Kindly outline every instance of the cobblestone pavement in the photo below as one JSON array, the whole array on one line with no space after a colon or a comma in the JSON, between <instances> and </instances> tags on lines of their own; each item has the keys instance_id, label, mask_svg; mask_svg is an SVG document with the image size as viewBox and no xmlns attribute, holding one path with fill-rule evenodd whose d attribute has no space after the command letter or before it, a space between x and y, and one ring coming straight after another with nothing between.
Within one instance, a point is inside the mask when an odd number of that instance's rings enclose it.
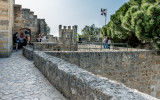
<instances>
[{"instance_id":1,"label":"cobblestone pavement","mask_svg":"<svg viewBox=\"0 0 160 100\"><path fill-rule=\"evenodd\" d=\"M0 100L66 100L49 82L34 65L33 62L28 60L22 56L21 51L20 51L12 53L11 58L0 58Z\"/></svg>"}]
</instances>

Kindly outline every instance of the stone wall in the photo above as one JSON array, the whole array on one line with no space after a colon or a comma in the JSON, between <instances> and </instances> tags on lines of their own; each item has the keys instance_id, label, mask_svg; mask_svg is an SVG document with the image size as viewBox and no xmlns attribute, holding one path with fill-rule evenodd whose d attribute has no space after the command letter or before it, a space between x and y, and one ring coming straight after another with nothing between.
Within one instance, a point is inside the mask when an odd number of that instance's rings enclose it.
<instances>
[{"instance_id":1,"label":"stone wall","mask_svg":"<svg viewBox=\"0 0 160 100\"><path fill-rule=\"evenodd\" d=\"M23 51L22 52L23 56L24 56L29 60L33 60L33 58L34 52L33 47L29 47L25 46L24 48L23 46Z\"/></svg>"},{"instance_id":2,"label":"stone wall","mask_svg":"<svg viewBox=\"0 0 160 100\"><path fill-rule=\"evenodd\" d=\"M38 32L41 33L45 33L43 34L47 35L46 29L47 25L45 21L45 19L38 19L38 26L39 24Z\"/></svg>"},{"instance_id":3,"label":"stone wall","mask_svg":"<svg viewBox=\"0 0 160 100\"><path fill-rule=\"evenodd\" d=\"M77 32L78 26L76 25L72 26L72 29L71 26L66 27L68 26L63 26L63 29L61 24L60 26L59 24L59 37L62 38L63 43L64 41L65 43L66 39L69 39L70 44L71 43L75 43L76 41L75 35Z\"/></svg>"},{"instance_id":4,"label":"stone wall","mask_svg":"<svg viewBox=\"0 0 160 100\"><path fill-rule=\"evenodd\" d=\"M22 6L20 5L14 5L14 32L19 32L21 28L25 27L24 26L23 22L24 24L24 21L22 18L22 14L21 16L22 12Z\"/></svg>"},{"instance_id":5,"label":"stone wall","mask_svg":"<svg viewBox=\"0 0 160 100\"><path fill-rule=\"evenodd\" d=\"M48 54L61 58L73 64L75 64L82 68L95 74L100 75L119 82L123 83L129 87L132 88L136 89L142 92L146 93L155 97L160 98L160 72L160 56L159 52L149 51L129 51L117 52L111 51L113 52L48 52Z\"/></svg>"},{"instance_id":6,"label":"stone wall","mask_svg":"<svg viewBox=\"0 0 160 100\"><path fill-rule=\"evenodd\" d=\"M30 11L30 9L23 9L21 5L14 5L14 13L15 11L14 17L15 21L14 22L14 32L20 32L20 29L22 29L26 28L30 30L31 30L31 40L32 42L36 42L36 38L39 36L37 35L41 33L45 33L45 35L47 35L46 33L46 29L47 25L44 19L38 19L36 14L35 16L33 11Z\"/></svg>"},{"instance_id":7,"label":"stone wall","mask_svg":"<svg viewBox=\"0 0 160 100\"><path fill-rule=\"evenodd\" d=\"M0 0L0 57L6 57L10 56L10 55L12 51L12 41L13 25L13 6L14 0Z\"/></svg>"},{"instance_id":8,"label":"stone wall","mask_svg":"<svg viewBox=\"0 0 160 100\"><path fill-rule=\"evenodd\" d=\"M82 69L77 66L64 61L64 60L48 55L43 52L35 52L34 55L34 63L39 69L46 77L51 83L53 85L66 97L70 100L159 100L148 95L144 94L132 89L128 88L122 84L118 83L114 81L109 80L106 78L94 75Z\"/></svg>"}]
</instances>

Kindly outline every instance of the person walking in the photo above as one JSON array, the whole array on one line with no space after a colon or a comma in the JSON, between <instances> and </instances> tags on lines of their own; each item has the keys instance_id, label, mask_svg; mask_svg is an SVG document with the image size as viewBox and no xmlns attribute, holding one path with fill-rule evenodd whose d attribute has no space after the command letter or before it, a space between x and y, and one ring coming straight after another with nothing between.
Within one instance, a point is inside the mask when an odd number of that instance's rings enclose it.
<instances>
[{"instance_id":1,"label":"person walking","mask_svg":"<svg viewBox=\"0 0 160 100\"><path fill-rule=\"evenodd\" d=\"M108 47L108 40L107 36L105 36L104 41L104 49L107 49Z\"/></svg>"},{"instance_id":2,"label":"person walking","mask_svg":"<svg viewBox=\"0 0 160 100\"><path fill-rule=\"evenodd\" d=\"M25 34L23 33L20 34L20 40L19 38L20 42L20 47L26 46L26 42L27 42L25 38L26 38Z\"/></svg>"},{"instance_id":3,"label":"person walking","mask_svg":"<svg viewBox=\"0 0 160 100\"><path fill-rule=\"evenodd\" d=\"M110 37L108 37L108 49L110 49L111 41Z\"/></svg>"}]
</instances>

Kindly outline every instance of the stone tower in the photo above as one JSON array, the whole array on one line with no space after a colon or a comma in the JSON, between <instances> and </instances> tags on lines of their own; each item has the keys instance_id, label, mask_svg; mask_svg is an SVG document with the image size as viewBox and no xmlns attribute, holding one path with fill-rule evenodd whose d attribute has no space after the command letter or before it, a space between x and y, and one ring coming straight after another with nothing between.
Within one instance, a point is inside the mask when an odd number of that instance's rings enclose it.
<instances>
[{"instance_id":1,"label":"stone tower","mask_svg":"<svg viewBox=\"0 0 160 100\"><path fill-rule=\"evenodd\" d=\"M72 29L71 26L66 27L68 26L63 26L63 29L61 24L60 26L59 24L59 37L63 39L63 40L67 40L65 39L69 40L70 43L74 43L75 41L75 33L77 33L77 25L72 26Z\"/></svg>"},{"instance_id":2,"label":"stone tower","mask_svg":"<svg viewBox=\"0 0 160 100\"><path fill-rule=\"evenodd\" d=\"M13 5L15 0L0 0L0 57L6 57L10 56L10 55L12 51L12 38L14 23L13 25L14 20L13 13L14 15L13 10Z\"/></svg>"},{"instance_id":3,"label":"stone tower","mask_svg":"<svg viewBox=\"0 0 160 100\"><path fill-rule=\"evenodd\" d=\"M46 35L46 30L47 24L44 19L38 19L36 14L35 16L34 13L34 12L29 9L23 9L21 5L15 5L15 0L0 0L0 57L9 57L12 51L13 45L12 39L13 37L13 33L23 31L23 29L27 29L31 30L31 40L32 42L36 42L36 38L37 38L39 33L45 33Z\"/></svg>"}]
</instances>

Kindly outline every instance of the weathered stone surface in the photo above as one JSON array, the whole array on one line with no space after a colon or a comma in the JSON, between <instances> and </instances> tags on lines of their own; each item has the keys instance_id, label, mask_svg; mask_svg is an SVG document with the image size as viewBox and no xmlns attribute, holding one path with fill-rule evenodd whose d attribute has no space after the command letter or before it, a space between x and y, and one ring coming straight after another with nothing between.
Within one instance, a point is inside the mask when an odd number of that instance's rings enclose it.
<instances>
[{"instance_id":1,"label":"weathered stone surface","mask_svg":"<svg viewBox=\"0 0 160 100\"><path fill-rule=\"evenodd\" d=\"M33 62L28 60L22 56L21 51L19 51L13 53L10 58L0 58L0 100L66 100L49 82L34 65Z\"/></svg>"},{"instance_id":2,"label":"weathered stone surface","mask_svg":"<svg viewBox=\"0 0 160 100\"><path fill-rule=\"evenodd\" d=\"M8 26L9 25L9 21L7 20L0 20L0 25L4 26Z\"/></svg>"},{"instance_id":3,"label":"weathered stone surface","mask_svg":"<svg viewBox=\"0 0 160 100\"><path fill-rule=\"evenodd\" d=\"M82 68L97 75L102 75L100 76L106 77L110 79L115 80L119 82L123 83L129 87L132 88L136 89L140 91L156 97L159 98L160 98L158 95L156 95L159 90L160 92L160 84L159 86L160 79L160 75L159 77L160 71L160 66L159 61L160 63L160 57L156 52L148 51L122 51L124 52L118 51L98 52L72 52L74 51L70 52L66 51L67 52L48 52L48 54L64 59L64 60L77 65L81 68ZM150 88L154 86L155 88L153 91L152 88Z\"/></svg>"},{"instance_id":4,"label":"weathered stone surface","mask_svg":"<svg viewBox=\"0 0 160 100\"><path fill-rule=\"evenodd\" d=\"M68 63L61 59L48 55L43 52L35 52L34 55L34 63L45 76L49 79L52 84L53 85L69 99L72 100L159 100L148 95L144 94L132 89L128 88L122 84L118 83L114 81L109 80L106 78L98 76L96 76L82 69L78 68L78 66L71 64Z\"/></svg>"},{"instance_id":5,"label":"weathered stone surface","mask_svg":"<svg viewBox=\"0 0 160 100\"><path fill-rule=\"evenodd\" d=\"M29 60L33 60L33 52L34 54L33 48L27 47L23 47L23 49L22 54Z\"/></svg>"},{"instance_id":6,"label":"weathered stone surface","mask_svg":"<svg viewBox=\"0 0 160 100\"><path fill-rule=\"evenodd\" d=\"M77 49L77 45L75 44L68 44L66 43L62 44L50 42L40 42L42 43L38 42L33 42L34 49L40 51L76 51Z\"/></svg>"},{"instance_id":7,"label":"weathered stone surface","mask_svg":"<svg viewBox=\"0 0 160 100\"><path fill-rule=\"evenodd\" d=\"M1 0L0 3L0 10L1 8L0 13L0 35L1 33L0 40L0 45L1 43L0 52L0 57L6 57L10 56L10 55L12 51L12 36L13 32L12 34L13 22L13 0ZM3 36L1 35L4 34ZM6 51L3 51L4 50Z\"/></svg>"},{"instance_id":8,"label":"weathered stone surface","mask_svg":"<svg viewBox=\"0 0 160 100\"><path fill-rule=\"evenodd\" d=\"M20 29L25 28L30 29L31 33L31 40L32 42L36 42L36 38L38 38L38 34L43 33L45 33L46 36L46 27L47 25L44 19L37 19L37 16L33 14L35 13L29 10L31 9L23 9L21 5L14 5L14 13L15 11L14 16L14 32L20 32Z\"/></svg>"}]
</instances>

